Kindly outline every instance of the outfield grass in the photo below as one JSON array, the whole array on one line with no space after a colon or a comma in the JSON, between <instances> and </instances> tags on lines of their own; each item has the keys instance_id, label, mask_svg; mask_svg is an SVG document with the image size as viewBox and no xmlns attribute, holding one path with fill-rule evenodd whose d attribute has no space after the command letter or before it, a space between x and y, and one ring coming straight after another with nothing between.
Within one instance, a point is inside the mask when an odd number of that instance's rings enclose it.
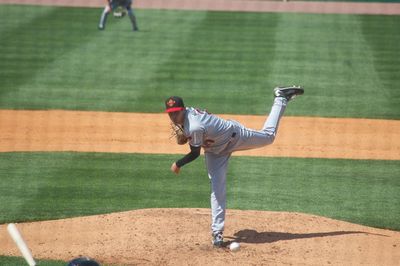
<instances>
[{"instance_id":1,"label":"outfield grass","mask_svg":"<svg viewBox=\"0 0 400 266\"><path fill-rule=\"evenodd\" d=\"M0 206L0 223L54 219L145 208L161 207L176 208L190 207L209 208L209 182L202 158L183 168L182 175L176 176L168 170L173 160L177 159L177 155L110 154L95 153L0 153L0 173L2 180L0 195L0 202L7 202ZM279 211L294 211L315 214L375 227L399 230L400 182L398 177L399 161L376 161L278 158L233 157L230 163L228 182L228 208Z\"/></svg>"},{"instance_id":2,"label":"outfield grass","mask_svg":"<svg viewBox=\"0 0 400 266\"><path fill-rule=\"evenodd\" d=\"M360 117L400 119L400 91L397 87L400 77L397 73L400 65L399 36L400 16L331 15L271 13L207 12L159 10L136 10L141 32L131 33L129 21L110 18L105 32L96 29L101 9L0 5L0 14L2 18L0 54L0 108L25 109L66 109L147 112L162 112L164 98L175 93L184 97L188 104L206 108L215 113L265 114L272 101L272 88L279 84L300 84L306 87L306 97L287 110L287 115L327 116L332 117Z\"/></svg>"}]
</instances>

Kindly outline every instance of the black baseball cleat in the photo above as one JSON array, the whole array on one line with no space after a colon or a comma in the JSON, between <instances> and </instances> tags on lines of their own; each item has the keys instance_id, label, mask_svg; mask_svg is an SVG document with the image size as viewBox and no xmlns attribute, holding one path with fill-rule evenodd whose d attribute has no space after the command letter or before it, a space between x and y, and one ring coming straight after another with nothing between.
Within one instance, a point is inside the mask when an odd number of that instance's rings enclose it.
<instances>
[{"instance_id":1,"label":"black baseball cleat","mask_svg":"<svg viewBox=\"0 0 400 266\"><path fill-rule=\"evenodd\" d=\"M277 97L283 97L287 99L289 101L296 97L297 95L301 95L304 94L304 89L299 86L290 86L286 87L276 87L274 90L274 96Z\"/></svg>"},{"instance_id":2,"label":"black baseball cleat","mask_svg":"<svg viewBox=\"0 0 400 266\"><path fill-rule=\"evenodd\" d=\"M212 235L212 243L215 248L219 248L223 246L223 232L217 231L218 232L213 232Z\"/></svg>"}]
</instances>

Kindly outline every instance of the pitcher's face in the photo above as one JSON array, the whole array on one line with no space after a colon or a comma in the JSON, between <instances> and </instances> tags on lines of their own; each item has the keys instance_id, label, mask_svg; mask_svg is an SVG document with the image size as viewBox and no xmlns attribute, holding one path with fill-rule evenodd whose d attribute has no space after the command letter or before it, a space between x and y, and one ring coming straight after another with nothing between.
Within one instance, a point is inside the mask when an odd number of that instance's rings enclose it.
<instances>
[{"instance_id":1,"label":"pitcher's face","mask_svg":"<svg viewBox=\"0 0 400 266\"><path fill-rule=\"evenodd\" d=\"M185 110L181 110L183 111L172 112L168 113L169 116L171 121L175 124L183 125L184 121L184 118Z\"/></svg>"}]
</instances>

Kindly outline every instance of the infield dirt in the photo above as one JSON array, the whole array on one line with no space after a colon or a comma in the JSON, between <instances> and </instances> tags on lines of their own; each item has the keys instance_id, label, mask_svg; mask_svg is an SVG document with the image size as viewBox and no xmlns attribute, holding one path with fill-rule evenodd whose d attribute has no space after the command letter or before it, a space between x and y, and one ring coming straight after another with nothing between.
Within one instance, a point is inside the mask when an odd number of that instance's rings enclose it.
<instances>
[{"instance_id":1,"label":"infield dirt","mask_svg":"<svg viewBox=\"0 0 400 266\"><path fill-rule=\"evenodd\" d=\"M67 261L80 255L90 256L102 263L132 265L400 265L400 232L367 227L317 216L297 213L228 210L225 239L241 243L241 251L233 253L226 249L213 249L210 242L210 209L147 209L85 217L17 224L36 259L59 259ZM1 129L0 134L0 152L25 151L78 151L101 152L176 153L186 153L186 148L175 145L169 137L168 118L165 114L141 114L61 111L26 111L0 110ZM248 152L237 153L237 155L262 156L344 158L400 160L400 122L391 120L349 119L332 119L297 117L284 117L276 141L272 146ZM400 14L400 6L395 4L331 3L277 3L271 2L263 5L268 12L347 13L359 13ZM137 0L138 8L166 8L203 9L206 2L210 10L237 10L244 6L256 8L259 12L262 1L251 1L247 5L241 1L143 1ZM0 3L88 6L101 7L104 1L0 0ZM6 225L0 225L0 255L21 256L6 231ZM264 116L224 116L241 122L250 128L259 128L264 120Z\"/></svg>"}]
</instances>

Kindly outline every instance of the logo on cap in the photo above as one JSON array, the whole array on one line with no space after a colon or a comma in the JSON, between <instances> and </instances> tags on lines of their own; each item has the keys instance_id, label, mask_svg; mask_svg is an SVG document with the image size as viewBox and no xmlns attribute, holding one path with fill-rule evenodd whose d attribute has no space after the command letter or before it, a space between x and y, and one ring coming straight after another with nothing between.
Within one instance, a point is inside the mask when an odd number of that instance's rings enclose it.
<instances>
[{"instance_id":1,"label":"logo on cap","mask_svg":"<svg viewBox=\"0 0 400 266\"><path fill-rule=\"evenodd\" d=\"M171 96L165 101L166 111L167 112L169 113L174 112L181 111L185 109L184 104L182 98L181 98L177 96Z\"/></svg>"},{"instance_id":2,"label":"logo on cap","mask_svg":"<svg viewBox=\"0 0 400 266\"><path fill-rule=\"evenodd\" d=\"M168 100L170 101L167 102L167 104L169 107L173 107L175 105L176 101L175 102L172 98Z\"/></svg>"}]
</instances>

